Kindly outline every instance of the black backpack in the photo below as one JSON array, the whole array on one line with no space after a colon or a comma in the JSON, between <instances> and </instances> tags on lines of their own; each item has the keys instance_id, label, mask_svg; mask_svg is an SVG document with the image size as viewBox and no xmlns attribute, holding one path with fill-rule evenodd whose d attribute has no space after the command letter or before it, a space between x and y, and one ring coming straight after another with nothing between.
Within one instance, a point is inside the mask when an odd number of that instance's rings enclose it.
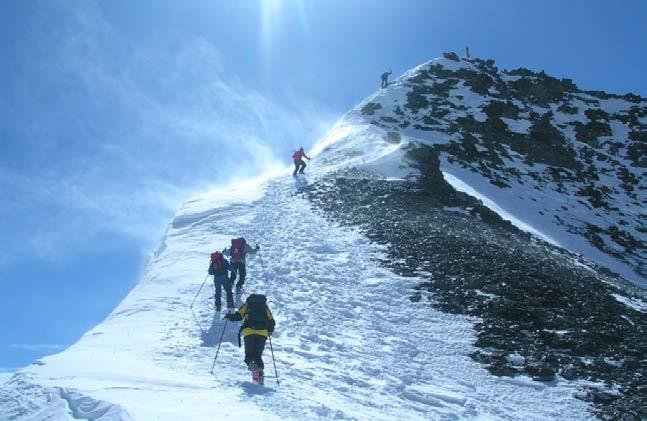
<instances>
[{"instance_id":1,"label":"black backpack","mask_svg":"<svg viewBox=\"0 0 647 421\"><path fill-rule=\"evenodd\" d=\"M270 322L267 315L267 300L265 295L259 294L252 294L247 297L246 303L248 307L247 316L243 327L255 329L268 329L270 326Z\"/></svg>"},{"instance_id":2,"label":"black backpack","mask_svg":"<svg viewBox=\"0 0 647 421\"><path fill-rule=\"evenodd\" d=\"M241 333L245 328L258 329L268 329L271 333L274 329L274 320L269 320L267 314L268 309L266 296L261 294L250 294L246 301L248 307L244 323L242 325L238 333L238 346L241 347Z\"/></svg>"}]
</instances>

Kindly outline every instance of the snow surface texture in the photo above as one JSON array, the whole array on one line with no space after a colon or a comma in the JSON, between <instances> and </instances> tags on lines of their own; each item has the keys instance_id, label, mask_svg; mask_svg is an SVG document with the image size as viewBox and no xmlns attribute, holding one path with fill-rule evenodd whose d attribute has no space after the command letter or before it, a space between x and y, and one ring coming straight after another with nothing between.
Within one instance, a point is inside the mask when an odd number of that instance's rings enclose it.
<instances>
[{"instance_id":1,"label":"snow surface texture","mask_svg":"<svg viewBox=\"0 0 647 421\"><path fill-rule=\"evenodd\" d=\"M409 303L407 296L420 279L397 277L374 262L384 252L355 232L330 224L294 192L304 181L285 177L261 183L255 190L248 185L229 190L228 202L217 202L217 191L184 206L169 226L162 246L151 262L141 282L104 322L90 331L68 350L41 360L17 373L0 392L0 419L36 420L43 419L161 420L247 419L525 419L590 419L586 403L573 398L577 385L564 382L542 384L521 378L505 379L494 377L467 356L473 349L472 319L442 313L422 303ZM209 372L223 326L222 313L214 315L211 281L205 286L194 307L205 333L194 323L189 307L205 275L209 252L224 247L232 236L241 235L262 245L260 256L248 259L247 291L267 293L277 322L273 345L281 385L277 387L274 378L266 378L266 388L252 384L242 362L244 352L236 346L238 325L227 327L213 377ZM274 375L269 347L264 354L267 376Z\"/></svg>"},{"instance_id":2,"label":"snow surface texture","mask_svg":"<svg viewBox=\"0 0 647 421\"><path fill-rule=\"evenodd\" d=\"M364 101L345 116L319 148L326 165L362 164L381 143L390 147L381 149L387 154L365 167L390 178L405 178L416 173L402 158L405 151L417 145L428 145L441 151L441 168L454 188L469 193L476 192L485 205L528 232L601 264L643 287L647 285L647 184L647 161L644 144L647 134L647 101L631 95L620 97L607 94L579 91L571 82L524 70L501 72L489 62L442 58L433 60L408 71L389 86Z\"/></svg>"}]
</instances>

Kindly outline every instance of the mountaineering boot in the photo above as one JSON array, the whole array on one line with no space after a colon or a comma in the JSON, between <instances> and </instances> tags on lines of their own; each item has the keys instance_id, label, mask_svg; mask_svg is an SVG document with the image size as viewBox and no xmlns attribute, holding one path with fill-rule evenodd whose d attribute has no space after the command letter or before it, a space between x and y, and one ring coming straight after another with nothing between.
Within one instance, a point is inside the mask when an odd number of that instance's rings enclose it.
<instances>
[{"instance_id":1,"label":"mountaineering boot","mask_svg":"<svg viewBox=\"0 0 647 421\"><path fill-rule=\"evenodd\" d=\"M254 382L260 385L264 385L264 374L263 369L259 368L258 368L252 372L252 378Z\"/></svg>"},{"instance_id":2,"label":"mountaineering boot","mask_svg":"<svg viewBox=\"0 0 647 421\"><path fill-rule=\"evenodd\" d=\"M258 366L255 361L252 361L248 363L248 368L251 372L252 374L252 378L253 382L258 383L256 384L262 385L264 381L264 376L263 369Z\"/></svg>"}]
</instances>

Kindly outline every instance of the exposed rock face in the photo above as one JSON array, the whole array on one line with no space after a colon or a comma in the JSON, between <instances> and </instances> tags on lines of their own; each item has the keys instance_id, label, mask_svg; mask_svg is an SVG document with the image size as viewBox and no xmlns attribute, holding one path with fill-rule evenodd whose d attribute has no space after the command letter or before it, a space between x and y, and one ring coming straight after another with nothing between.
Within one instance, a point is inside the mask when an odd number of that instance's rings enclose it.
<instances>
[{"instance_id":1,"label":"exposed rock face","mask_svg":"<svg viewBox=\"0 0 647 421\"><path fill-rule=\"evenodd\" d=\"M623 96L594 91L581 91L570 79L558 79L525 69L500 72L491 60L462 60L454 54L446 54L446 59L434 60L409 71L384 93L367 100L357 110L367 121L388 131L406 133L434 144L447 162L483 176L496 186L504 189L529 185L552 198L536 210L567 231L583 237L595 248L632 269L636 278L647 279L647 215L643 210L647 205L647 174L647 100L631 93ZM554 201L555 192L566 200Z\"/></svg>"},{"instance_id":2,"label":"exposed rock face","mask_svg":"<svg viewBox=\"0 0 647 421\"><path fill-rule=\"evenodd\" d=\"M445 311L475 316L478 350L470 356L484 365L493 375L510 376L525 374L540 382L587 380L578 396L598 406L600 418L637 420L646 418L647 315L639 306L646 293L616 274L575 254L525 234L474 198L456 190L443 178L442 166L466 169L513 196L520 186L535 193L526 195L528 203L549 221L631 268L638 280L647 277L646 207L645 148L647 141L647 102L639 97L580 91L570 80L559 80L524 69L500 73L491 61L465 61L451 54L407 72L393 87L360 105L353 113L366 123L384 130L384 143L401 146L403 165L415 169L415 176L397 179L381 176L374 167L359 165L329 173L300 192L337 222L357 226L372 240L388 247L390 258L382 263L402 275L425 277L411 301L427 300ZM325 149L321 159L333 160L337 151L359 154L344 145L358 141L351 137Z\"/></svg>"}]
</instances>

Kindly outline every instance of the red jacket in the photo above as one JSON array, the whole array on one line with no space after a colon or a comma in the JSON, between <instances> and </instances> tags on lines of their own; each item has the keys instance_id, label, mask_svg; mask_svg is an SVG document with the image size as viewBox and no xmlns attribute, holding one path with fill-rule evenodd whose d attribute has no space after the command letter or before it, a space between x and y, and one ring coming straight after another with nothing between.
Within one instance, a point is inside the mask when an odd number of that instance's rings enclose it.
<instances>
[{"instance_id":1,"label":"red jacket","mask_svg":"<svg viewBox=\"0 0 647 421\"><path fill-rule=\"evenodd\" d=\"M303 156L304 157L307 159L309 159L305 154L303 150L300 149L300 150L295 151L292 156L292 157L295 161L298 160L302 160Z\"/></svg>"}]
</instances>

